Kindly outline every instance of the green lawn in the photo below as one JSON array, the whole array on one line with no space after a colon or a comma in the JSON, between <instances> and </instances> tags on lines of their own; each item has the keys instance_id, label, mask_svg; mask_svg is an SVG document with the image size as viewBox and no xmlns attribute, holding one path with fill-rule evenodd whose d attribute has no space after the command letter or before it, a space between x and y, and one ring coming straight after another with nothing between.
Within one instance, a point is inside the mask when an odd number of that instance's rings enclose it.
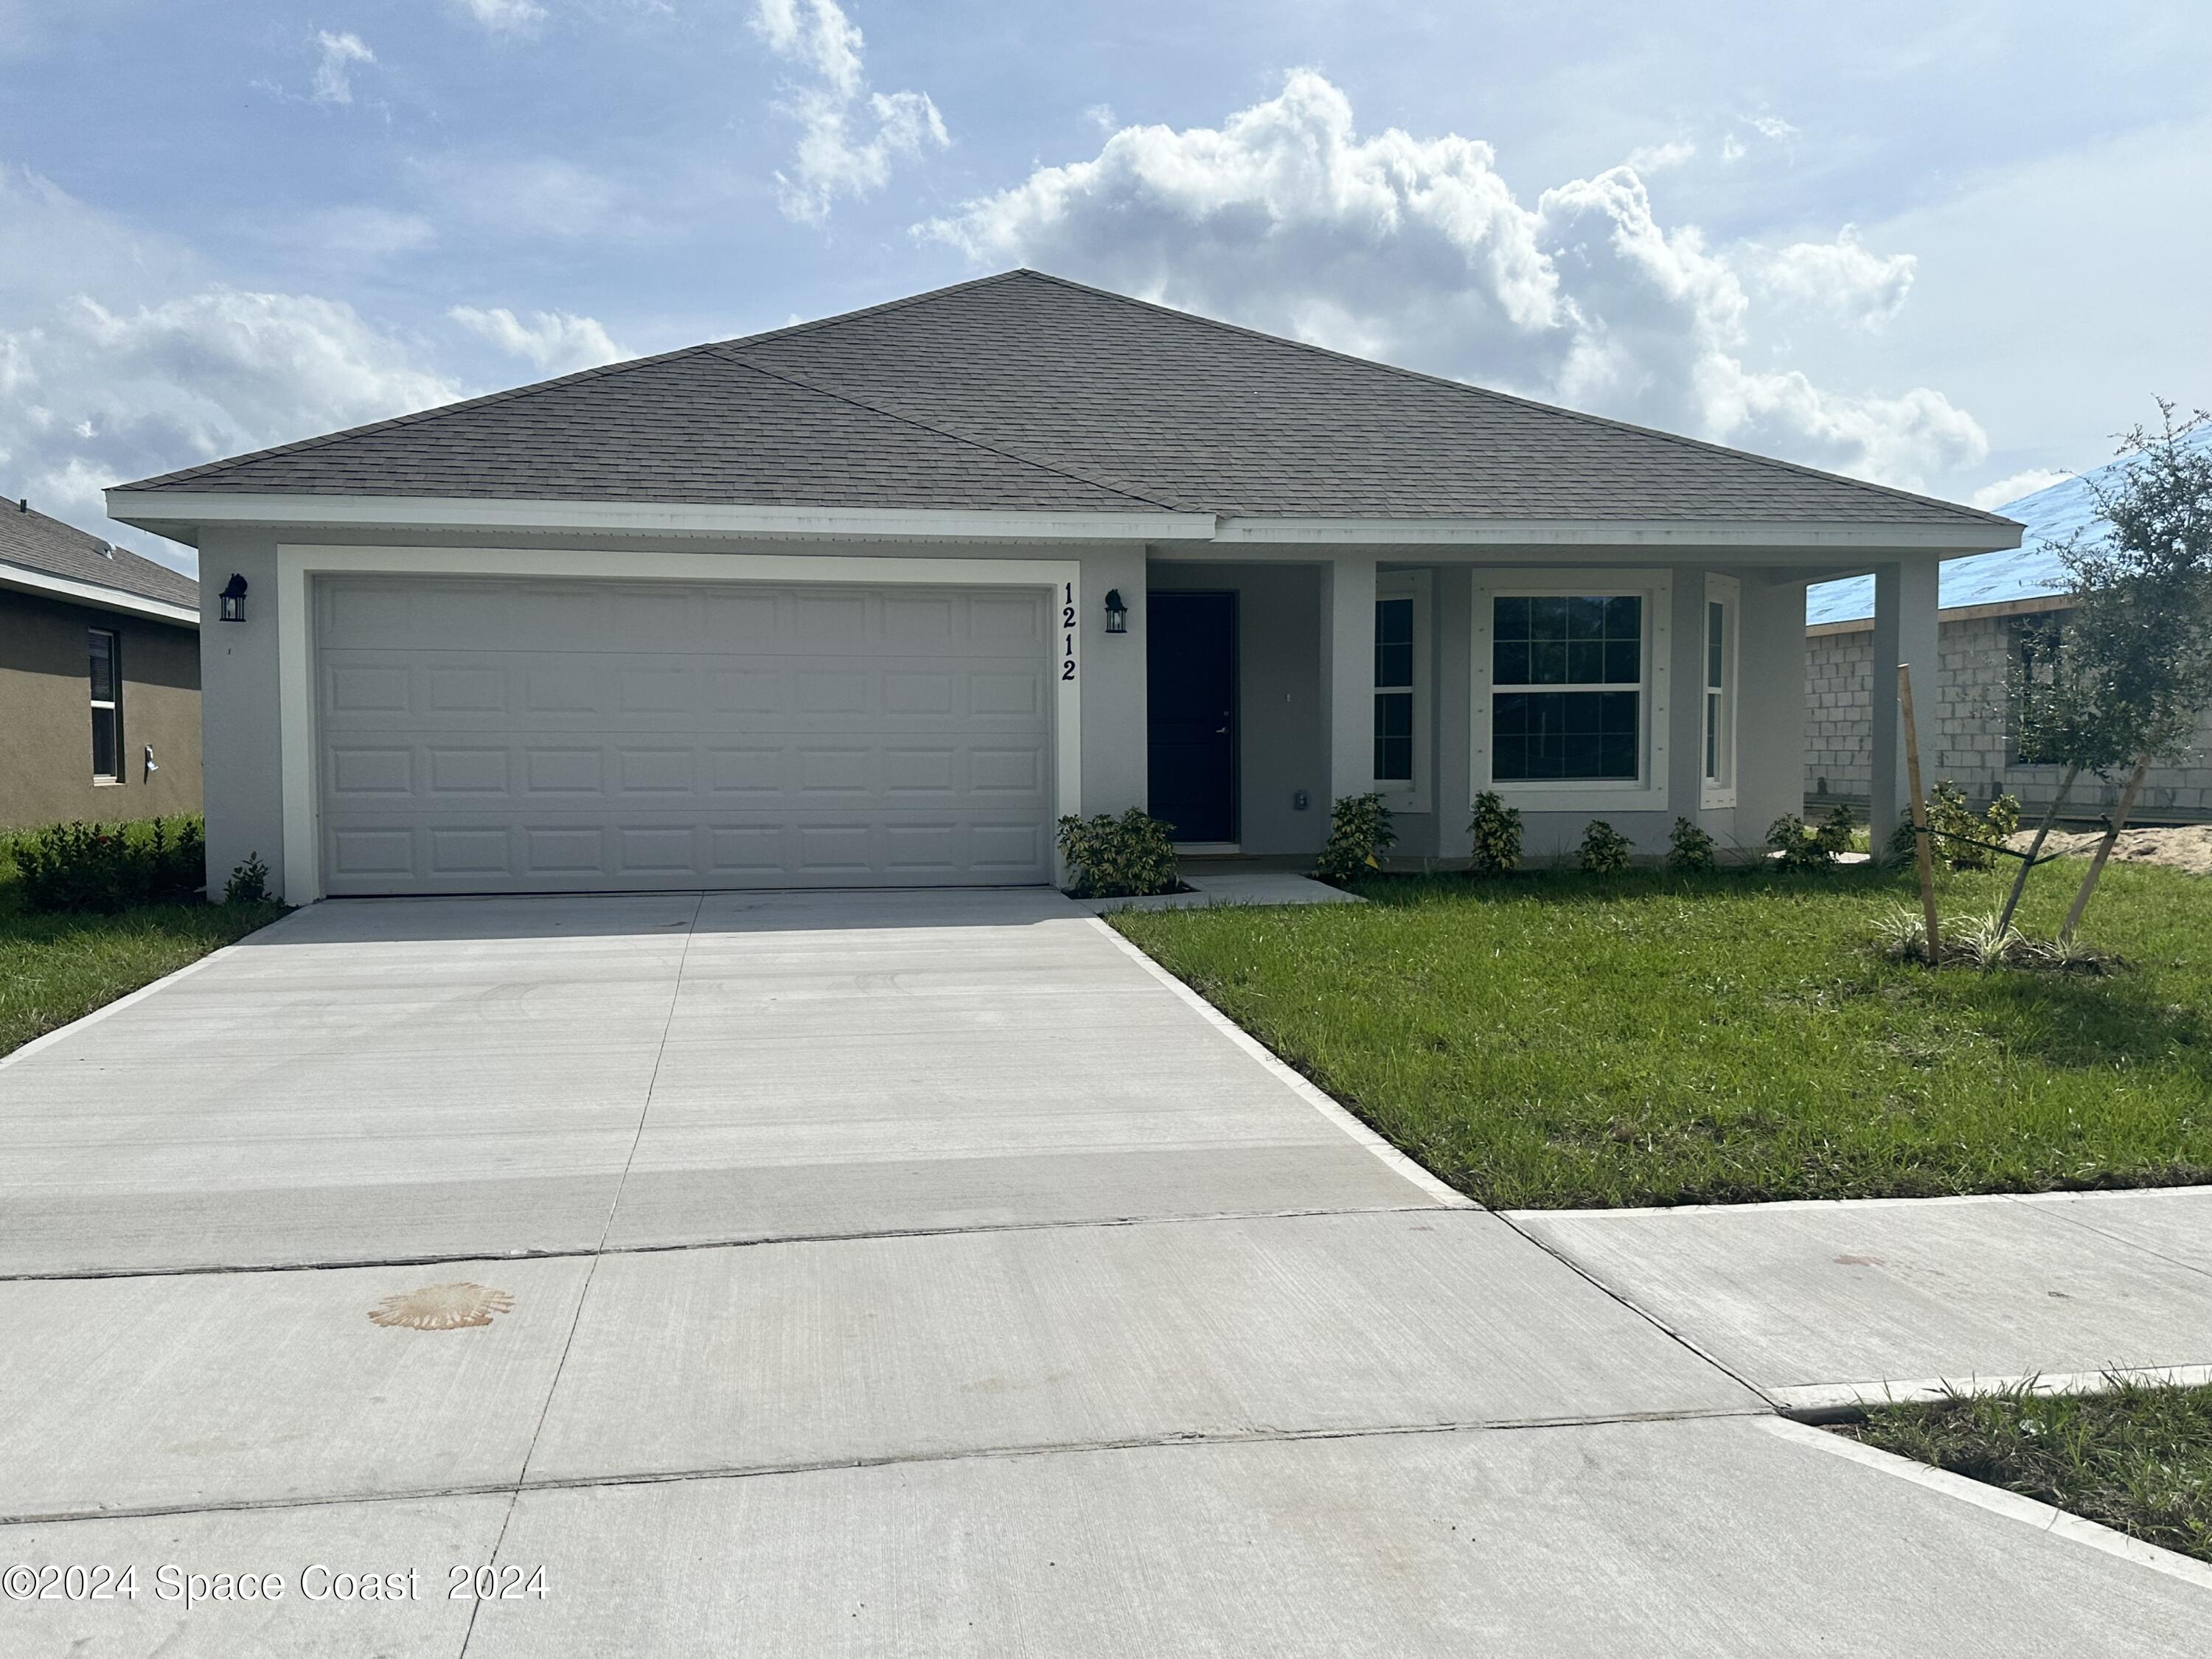
<instances>
[{"instance_id":1,"label":"green lawn","mask_svg":"<svg viewBox=\"0 0 2212 1659\"><path fill-rule=\"evenodd\" d=\"M137 906L112 915L27 914L20 906L13 861L0 845L0 1054L80 1017L266 924L284 912L279 904L228 907L198 903Z\"/></svg>"},{"instance_id":2,"label":"green lawn","mask_svg":"<svg viewBox=\"0 0 2212 1659\"><path fill-rule=\"evenodd\" d=\"M2082 933L2133 963L2112 976L1948 968L1939 974L1884 960L1869 944L1873 919L1914 893L1910 873L1864 868L1785 876L1760 869L1689 878L1641 870L1609 880L1535 872L1488 884L1460 877L1370 879L1367 905L1117 913L1112 924L1446 1181L1492 1206L1545 1207L1924 1194L2212 1182L2212 882L2157 867L2110 868ZM2069 860L2039 870L2021 920L2032 932L2053 929L2083 866ZM1943 876L1946 915L1989 912L2002 895L1996 873Z\"/></svg>"},{"instance_id":3,"label":"green lawn","mask_svg":"<svg viewBox=\"0 0 2212 1659\"><path fill-rule=\"evenodd\" d=\"M1838 1429L1870 1445L2018 1492L2173 1551L2212 1563L2212 1388L2175 1388L2124 1383L2107 1394L2039 1396L2021 1391L1871 1410L1866 1421Z\"/></svg>"}]
</instances>

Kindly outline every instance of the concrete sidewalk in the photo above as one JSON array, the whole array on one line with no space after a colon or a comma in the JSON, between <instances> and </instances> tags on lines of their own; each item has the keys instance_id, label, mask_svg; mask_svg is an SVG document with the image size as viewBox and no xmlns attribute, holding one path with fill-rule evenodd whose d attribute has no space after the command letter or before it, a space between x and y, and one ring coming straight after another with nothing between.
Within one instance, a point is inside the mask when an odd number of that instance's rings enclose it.
<instances>
[{"instance_id":1,"label":"concrete sidewalk","mask_svg":"<svg viewBox=\"0 0 2212 1659\"><path fill-rule=\"evenodd\" d=\"M2212 1582L1966 1502L1774 1418L1762 1396L1501 1218L1471 1207L1389 1149L1093 919L1050 893L930 893L325 903L0 1067L1 1253L0 1563L138 1566L137 1600L0 1601L6 1654L674 1654L1676 1653L2176 1651L2203 1626ZM155 1593L160 1570L278 1575L286 1599L179 1603ZM376 1322L432 1285L479 1285L481 1322L434 1329ZM412 1593L331 1601L319 1565Z\"/></svg>"},{"instance_id":2,"label":"concrete sidewalk","mask_svg":"<svg viewBox=\"0 0 2212 1659\"><path fill-rule=\"evenodd\" d=\"M2212 1381L2212 1188L2101 1193L1512 1213L1515 1225L1789 1410L1812 1410L1864 1401L1932 1397L1948 1386L1991 1385L2032 1376L2090 1382L2107 1370L2163 1372L2178 1381Z\"/></svg>"}]
</instances>

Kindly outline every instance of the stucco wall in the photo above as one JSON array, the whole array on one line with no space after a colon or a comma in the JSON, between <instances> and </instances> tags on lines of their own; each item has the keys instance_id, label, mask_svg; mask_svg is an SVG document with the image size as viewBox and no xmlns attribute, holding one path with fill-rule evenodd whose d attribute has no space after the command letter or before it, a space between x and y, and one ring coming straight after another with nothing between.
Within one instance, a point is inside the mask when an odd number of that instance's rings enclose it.
<instances>
[{"instance_id":1,"label":"stucco wall","mask_svg":"<svg viewBox=\"0 0 2212 1659\"><path fill-rule=\"evenodd\" d=\"M202 802L200 680L197 632L187 627L13 592L0 592L0 827L20 828L76 819L118 820L198 811ZM92 776L88 631L94 627L119 633L122 675L122 780L97 785ZM144 766L145 747L152 745L158 768L149 778Z\"/></svg>"},{"instance_id":2,"label":"stucco wall","mask_svg":"<svg viewBox=\"0 0 2212 1659\"><path fill-rule=\"evenodd\" d=\"M1977 801L2009 792L2031 808L2049 805L2062 775L2059 768L2009 764L2006 708L2009 617L1948 618L1941 628L1939 652L1943 679L1938 689L1934 754L1923 757L1927 782L1954 780ZM1862 629L1814 635L1807 642L1806 697L1808 738L1802 787L1809 796L1859 801L1868 795L1869 778L1872 631ZM2153 769L2136 810L2149 817L2212 818L2212 714L2207 714L2196 750L2181 764ZM2118 787L2091 780L2077 785L2069 804L2089 814L2116 803Z\"/></svg>"}]
</instances>

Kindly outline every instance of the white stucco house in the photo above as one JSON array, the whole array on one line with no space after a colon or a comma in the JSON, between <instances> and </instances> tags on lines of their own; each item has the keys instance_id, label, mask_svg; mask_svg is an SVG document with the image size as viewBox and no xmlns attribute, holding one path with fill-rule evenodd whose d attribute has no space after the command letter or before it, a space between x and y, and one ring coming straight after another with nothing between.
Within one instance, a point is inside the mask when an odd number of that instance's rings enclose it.
<instances>
[{"instance_id":1,"label":"white stucco house","mask_svg":"<svg viewBox=\"0 0 2212 1659\"><path fill-rule=\"evenodd\" d=\"M1492 787L1524 811L1532 854L1570 845L1599 816L1656 852L1678 815L1743 846L1802 800L1808 583L1871 574L1876 656L1935 666L1938 561L2018 544L2017 525L1978 511L1284 341L1030 271L1015 271L836 318L599 369L116 488L109 512L201 551L208 846L215 879L258 851L287 896L711 887L1042 883L1054 878L1053 820L1146 805L1194 849L1306 855L1325 839L1331 799L1378 789L1391 801L1406 857L1462 855L1472 796ZM1876 830L1898 811L1901 764L1894 694L1877 675L1870 719Z\"/></svg>"}]
</instances>

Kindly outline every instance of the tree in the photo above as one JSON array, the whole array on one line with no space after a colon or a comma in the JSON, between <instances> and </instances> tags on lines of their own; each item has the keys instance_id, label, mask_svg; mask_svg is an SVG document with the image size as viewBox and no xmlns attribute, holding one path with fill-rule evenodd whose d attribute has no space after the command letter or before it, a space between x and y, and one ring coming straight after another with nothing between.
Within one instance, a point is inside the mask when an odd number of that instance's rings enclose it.
<instances>
[{"instance_id":1,"label":"tree","mask_svg":"<svg viewBox=\"0 0 2212 1659\"><path fill-rule=\"evenodd\" d=\"M2061 787L2039 828L2002 914L2008 925L2037 855L2076 780L2086 770L2108 781L2124 771L2123 793L2062 929L2069 938L2080 921L2150 766L2178 757L2190 746L2200 714L2212 703L2212 448L2197 435L2212 420L2203 410L2177 424L2174 404L2160 398L2159 428L2134 428L2122 440L2117 475L2084 477L2102 521L2094 532L2075 534L2059 550L2070 579L2072 604L2056 645L2013 666L2021 750L2064 767Z\"/></svg>"}]
</instances>

